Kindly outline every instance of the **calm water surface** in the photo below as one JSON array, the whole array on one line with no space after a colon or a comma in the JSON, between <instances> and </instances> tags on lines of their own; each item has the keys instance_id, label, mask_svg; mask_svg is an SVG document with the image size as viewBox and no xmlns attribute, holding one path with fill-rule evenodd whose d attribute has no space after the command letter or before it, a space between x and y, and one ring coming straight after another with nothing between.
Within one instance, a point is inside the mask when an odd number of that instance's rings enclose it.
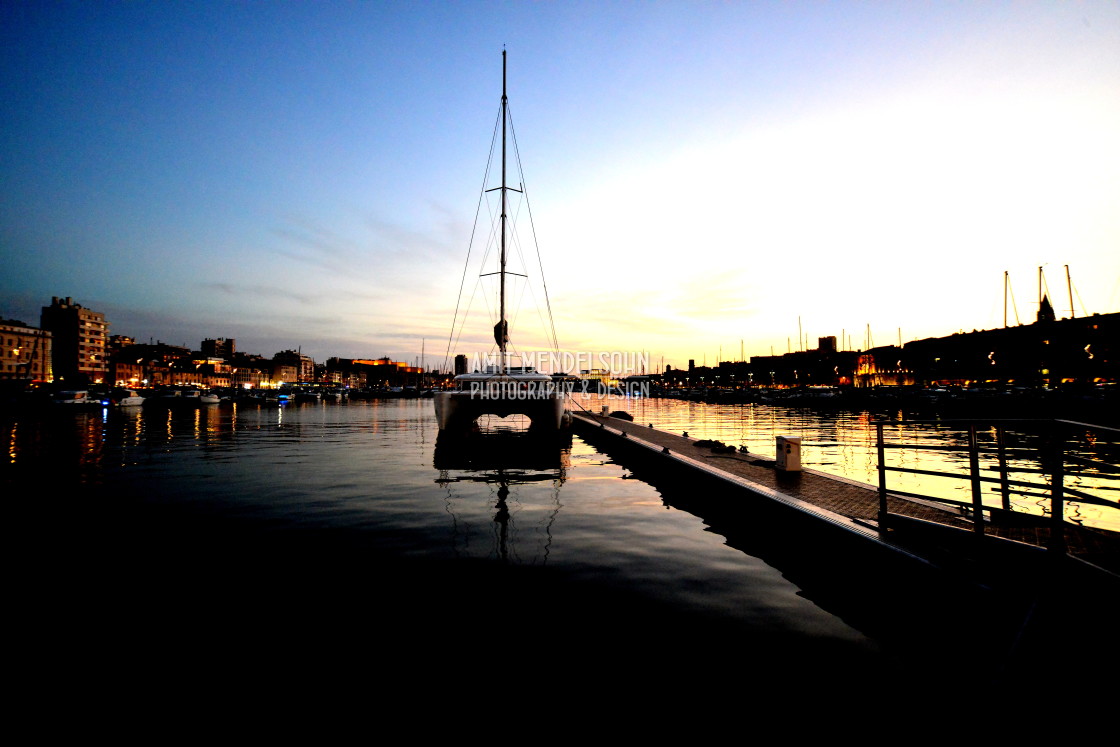
<instances>
[{"instance_id":1,"label":"calm water surface","mask_svg":"<svg viewBox=\"0 0 1120 747\"><path fill-rule=\"evenodd\" d=\"M922 623L944 624L945 606L903 610L896 578L855 577L836 562L839 549L781 525L755 508L729 516L723 495L635 472L578 438L515 458L517 442L486 442L474 451L440 448L430 400L263 406L223 405L184 411L157 409L35 413L5 418L4 492L29 550L29 626L49 630L77 614L86 637L62 636L51 650L68 666L81 660L93 671L110 661L149 675L153 651L190 671L202 662L256 662L254 673L297 662L306 667L331 662L378 661L395 651L394 673L408 682L425 682L455 659L471 670L496 651L512 654L501 666L512 681L557 682L562 674L606 690L690 677L689 692L724 698L785 683L890 683L900 677L928 678L944 659L939 643L918 633ZM688 428L732 442L749 431L759 436L759 453L770 437L743 413L706 419L649 402L638 407L639 418L673 430ZM808 465L830 461L865 466L865 457L844 449L843 421L812 437ZM840 446L822 458L816 444L828 441ZM900 635L902 613L914 627Z\"/></svg>"},{"instance_id":2,"label":"calm water surface","mask_svg":"<svg viewBox=\"0 0 1120 747\"><path fill-rule=\"evenodd\" d=\"M875 415L866 411L820 412L812 409L756 404L714 404L661 398L583 397L578 405L597 413L605 401L611 408L630 412L638 423L651 423L659 429L746 447L752 453L774 458L776 436L801 437L803 467L841 476L870 485L878 485ZM884 431L887 442L909 444L913 448L889 449L886 455L891 466L968 475L967 429L958 422L906 423L898 413ZM972 501L969 480L892 472L888 474L888 488L961 501ZM1102 434L1085 428L1070 445L1070 455L1120 465L1120 446L1115 438L1101 438ZM1097 497L1115 502L1120 485L1113 479L1099 477L1099 472L1088 468L1078 470L1076 462L1068 462L1064 483L1068 487L1085 490ZM1120 510L1070 500L1065 508L1067 521L1120 532ZM1039 483L1042 487L1031 490L1036 496L1014 495L1010 499L1015 510L1040 515L1049 513L1049 478L1031 473L1011 478ZM977 436L981 448L996 448L995 428L980 429ZM1009 458L1009 466L1037 470L1040 466L1033 457ZM994 484L985 487L984 504L1000 507L1001 499ZM991 467L986 476L997 476L994 456L984 455L980 465ZM1011 446L1037 447L1037 439L1022 438ZM952 453L937 449L946 445L956 448Z\"/></svg>"}]
</instances>

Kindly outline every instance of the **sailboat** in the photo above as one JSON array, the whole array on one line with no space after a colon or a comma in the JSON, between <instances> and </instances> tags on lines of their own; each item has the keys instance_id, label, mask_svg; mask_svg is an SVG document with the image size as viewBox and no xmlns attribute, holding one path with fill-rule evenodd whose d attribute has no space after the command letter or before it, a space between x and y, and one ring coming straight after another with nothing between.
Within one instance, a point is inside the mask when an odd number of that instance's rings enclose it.
<instances>
[{"instance_id":1,"label":"sailboat","mask_svg":"<svg viewBox=\"0 0 1120 747\"><path fill-rule=\"evenodd\" d=\"M506 185L508 102L506 84L506 53L503 49L502 56L503 67L501 109L502 133L501 162L500 213L499 292L499 315L493 331L498 350L497 365L480 366L479 370L454 376L454 389L434 392L433 399L440 433L468 432L477 427L478 418L483 415L495 415L502 418L517 414L529 417L531 432L555 432L565 429L570 423L566 394L553 380L552 376L525 365L511 366L509 325L507 317L507 211L509 191L523 191Z\"/></svg>"}]
</instances>

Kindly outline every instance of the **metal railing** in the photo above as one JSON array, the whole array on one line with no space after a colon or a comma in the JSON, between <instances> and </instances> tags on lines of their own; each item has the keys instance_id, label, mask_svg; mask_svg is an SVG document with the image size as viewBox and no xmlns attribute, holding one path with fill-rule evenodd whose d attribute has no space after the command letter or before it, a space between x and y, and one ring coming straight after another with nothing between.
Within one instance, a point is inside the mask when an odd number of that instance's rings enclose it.
<instances>
[{"instance_id":1,"label":"metal railing","mask_svg":"<svg viewBox=\"0 0 1120 747\"><path fill-rule=\"evenodd\" d=\"M960 421L904 421L906 426L932 424L967 431L967 471L926 470L887 464L886 453L891 449L939 450L960 453L963 448L955 445L887 442L883 432L889 421L875 422L878 468L879 520L884 526L889 522L888 495L916 498L956 507L972 520L973 531L982 536L987 524L1016 521L1049 527L1049 549L1066 552L1066 507L1069 502L1120 510L1120 501L1097 496L1083 489L1066 485L1067 474L1089 475L1097 484L1120 480L1120 468L1115 460L1102 460L1071 453L1079 443L1074 441L1073 434L1090 435L1095 444L1108 443L1120 448L1120 429L1065 420L980 420ZM968 480L971 488L969 501L887 488L887 472ZM1019 510L1012 502L1012 495L1048 499L1048 509L1040 516ZM984 485L999 495L998 505L984 502ZM994 434L994 444L981 446L978 434L982 431ZM995 465L981 466L981 457L995 457ZM1038 475L1045 481L1018 479L1024 475ZM1120 490L1105 483L1099 490Z\"/></svg>"}]
</instances>

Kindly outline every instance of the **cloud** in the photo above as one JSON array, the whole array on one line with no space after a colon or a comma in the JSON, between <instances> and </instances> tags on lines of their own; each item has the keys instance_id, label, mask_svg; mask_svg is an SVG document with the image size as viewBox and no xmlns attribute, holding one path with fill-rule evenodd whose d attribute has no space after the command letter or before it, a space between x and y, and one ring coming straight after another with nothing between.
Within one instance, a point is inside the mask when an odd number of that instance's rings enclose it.
<instances>
[{"instance_id":1,"label":"cloud","mask_svg":"<svg viewBox=\"0 0 1120 747\"><path fill-rule=\"evenodd\" d=\"M293 301L307 305L315 304L321 300L321 296L315 296L297 293L287 288L268 286L242 286L226 282L214 282L210 283L202 283L198 286L203 289L215 290L227 296L244 299L250 297L272 300Z\"/></svg>"},{"instance_id":2,"label":"cloud","mask_svg":"<svg viewBox=\"0 0 1120 747\"><path fill-rule=\"evenodd\" d=\"M276 249L277 254L327 270L336 274L346 274L349 264L346 260L354 255L355 251L353 242L309 221L291 220L295 225L276 226L270 229L271 233L296 245L294 250Z\"/></svg>"}]
</instances>

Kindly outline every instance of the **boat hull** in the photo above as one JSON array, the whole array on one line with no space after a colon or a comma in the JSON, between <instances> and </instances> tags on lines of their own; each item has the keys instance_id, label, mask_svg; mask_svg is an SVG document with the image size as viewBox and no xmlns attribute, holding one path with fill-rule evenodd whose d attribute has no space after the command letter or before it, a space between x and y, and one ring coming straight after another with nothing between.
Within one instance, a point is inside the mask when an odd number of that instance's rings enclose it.
<instances>
[{"instance_id":1,"label":"boat hull","mask_svg":"<svg viewBox=\"0 0 1120 747\"><path fill-rule=\"evenodd\" d=\"M565 397L562 393L553 392L536 395L527 395L522 392L487 394L469 390L434 392L433 397L439 430L449 432L465 432L475 428L478 418L483 415L494 415L502 418L517 414L529 417L531 431L556 431L565 428L571 420L567 409Z\"/></svg>"}]
</instances>

